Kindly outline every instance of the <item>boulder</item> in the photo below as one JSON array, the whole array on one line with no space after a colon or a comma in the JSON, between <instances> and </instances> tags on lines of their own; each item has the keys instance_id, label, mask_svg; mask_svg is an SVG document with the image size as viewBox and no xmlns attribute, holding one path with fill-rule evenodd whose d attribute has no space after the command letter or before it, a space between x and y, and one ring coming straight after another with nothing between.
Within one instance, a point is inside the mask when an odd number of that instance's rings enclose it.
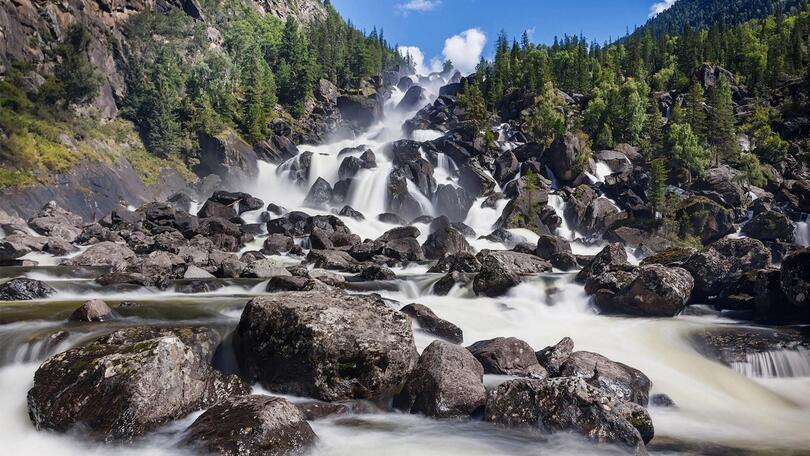
<instances>
[{"instance_id":1,"label":"boulder","mask_svg":"<svg viewBox=\"0 0 810 456\"><path fill-rule=\"evenodd\" d=\"M295 157L299 154L299 150L291 140L283 136L273 134L267 140L261 141L254 146L257 157L263 160L274 164L279 165Z\"/></svg>"},{"instance_id":2,"label":"boulder","mask_svg":"<svg viewBox=\"0 0 810 456\"><path fill-rule=\"evenodd\" d=\"M475 255L469 252L460 252L443 256L428 272L431 273L444 273L453 272L474 273L479 272L481 268L481 264L478 260Z\"/></svg>"},{"instance_id":3,"label":"boulder","mask_svg":"<svg viewBox=\"0 0 810 456\"><path fill-rule=\"evenodd\" d=\"M82 230L83 221L81 217L59 207L56 202L50 201L36 215L28 221L28 225L35 231L44 236L57 237L63 239L68 242L73 242L78 237Z\"/></svg>"},{"instance_id":4,"label":"boulder","mask_svg":"<svg viewBox=\"0 0 810 456\"><path fill-rule=\"evenodd\" d=\"M301 291L309 291L315 289L316 282L310 278L306 277L287 275L278 275L270 278L266 287L267 292Z\"/></svg>"},{"instance_id":5,"label":"boulder","mask_svg":"<svg viewBox=\"0 0 810 456\"><path fill-rule=\"evenodd\" d=\"M317 442L317 437L301 411L292 403L284 398L269 396L253 395L226 399L210 408L198 418L194 422L184 433L182 444L209 454L228 456L239 456L249 454L257 454L277 456L296 455L302 454Z\"/></svg>"},{"instance_id":6,"label":"boulder","mask_svg":"<svg viewBox=\"0 0 810 456\"><path fill-rule=\"evenodd\" d=\"M375 93L369 96L364 96L360 94L352 95L342 95L337 98L337 106L342 118L346 121L351 128L358 131L366 129L382 118L383 112L383 106L381 97Z\"/></svg>"},{"instance_id":7,"label":"boulder","mask_svg":"<svg viewBox=\"0 0 810 456\"><path fill-rule=\"evenodd\" d=\"M396 274L391 270L385 266L377 265L372 265L363 269L359 276L360 279L368 281L383 281L392 280L396 278Z\"/></svg>"},{"instance_id":8,"label":"boulder","mask_svg":"<svg viewBox=\"0 0 810 456\"><path fill-rule=\"evenodd\" d=\"M63 261L66 266L83 266L88 267L109 266L115 269L125 269L130 261L135 257L135 253L125 245L107 241L92 245L87 250L76 256Z\"/></svg>"},{"instance_id":9,"label":"boulder","mask_svg":"<svg viewBox=\"0 0 810 456\"><path fill-rule=\"evenodd\" d=\"M475 200L467 191L462 188L447 184L440 184L437 188L434 197L434 206L437 213L446 215L450 221L462 221L466 219L467 215Z\"/></svg>"},{"instance_id":10,"label":"boulder","mask_svg":"<svg viewBox=\"0 0 810 456\"><path fill-rule=\"evenodd\" d=\"M482 382L484 370L479 362L463 347L442 341L434 341L423 352L414 371L409 376L402 391L394 398L394 407L410 413L419 413L436 418L466 417L483 408L486 401L486 391Z\"/></svg>"},{"instance_id":11,"label":"boulder","mask_svg":"<svg viewBox=\"0 0 810 456\"><path fill-rule=\"evenodd\" d=\"M399 80L397 84L397 88L401 91L403 92L407 92L413 85L413 80L411 77L407 76L402 76Z\"/></svg>"},{"instance_id":12,"label":"boulder","mask_svg":"<svg viewBox=\"0 0 810 456\"><path fill-rule=\"evenodd\" d=\"M639 432L616 408L620 403L602 391L577 378L561 377L543 380L517 379L502 384L488 395L484 420L511 427L526 427L551 432L576 432L598 443L618 444L629 447L638 454L646 454L644 441Z\"/></svg>"},{"instance_id":13,"label":"boulder","mask_svg":"<svg viewBox=\"0 0 810 456\"><path fill-rule=\"evenodd\" d=\"M102 300L98 299L94 299L86 302L72 313L68 319L69 321L84 322L100 322L109 320L113 318L113 310Z\"/></svg>"},{"instance_id":14,"label":"boulder","mask_svg":"<svg viewBox=\"0 0 810 456\"><path fill-rule=\"evenodd\" d=\"M443 258L447 255L452 255L462 253L471 253L474 251L463 235L457 230L448 226L439 229L431 233L421 248L426 258L430 260L434 260Z\"/></svg>"},{"instance_id":15,"label":"boulder","mask_svg":"<svg viewBox=\"0 0 810 456\"><path fill-rule=\"evenodd\" d=\"M272 259L261 259L247 265L242 272L241 277L248 278L267 279L278 276L288 276L292 275L279 261Z\"/></svg>"},{"instance_id":16,"label":"boulder","mask_svg":"<svg viewBox=\"0 0 810 456\"><path fill-rule=\"evenodd\" d=\"M406 262L413 261L423 261L425 258L423 254L423 251L417 239L408 237L388 241L382 251L383 255L398 261Z\"/></svg>"},{"instance_id":17,"label":"boulder","mask_svg":"<svg viewBox=\"0 0 810 456\"><path fill-rule=\"evenodd\" d=\"M775 211L771 210L759 213L743 226L742 232L749 237L760 240L764 242L777 242L794 243L796 228L792 221L785 215Z\"/></svg>"},{"instance_id":18,"label":"boulder","mask_svg":"<svg viewBox=\"0 0 810 456\"><path fill-rule=\"evenodd\" d=\"M555 345L547 347L535 353L539 364L548 371L549 376L554 377L560 376L560 371L563 365L573 352L574 344L573 339L566 337Z\"/></svg>"},{"instance_id":19,"label":"boulder","mask_svg":"<svg viewBox=\"0 0 810 456\"><path fill-rule=\"evenodd\" d=\"M323 208L327 207L332 198L333 191L331 185L325 180L319 177L310 189L304 201L305 206L313 208Z\"/></svg>"},{"instance_id":20,"label":"boulder","mask_svg":"<svg viewBox=\"0 0 810 456\"><path fill-rule=\"evenodd\" d=\"M47 243L48 238L33 236L24 232L16 232L6 237L0 239L0 261L8 261L17 259L24 256L33 251L42 251Z\"/></svg>"},{"instance_id":21,"label":"boulder","mask_svg":"<svg viewBox=\"0 0 810 456\"><path fill-rule=\"evenodd\" d=\"M365 216L360 212L355 210L350 206L346 205L339 211L338 215L352 218L356 220L361 221L365 220Z\"/></svg>"},{"instance_id":22,"label":"boulder","mask_svg":"<svg viewBox=\"0 0 810 456\"><path fill-rule=\"evenodd\" d=\"M466 285L470 282L467 278L457 271L453 271L440 278L433 286L433 293L439 296L447 296L456 285Z\"/></svg>"},{"instance_id":23,"label":"boulder","mask_svg":"<svg viewBox=\"0 0 810 456\"><path fill-rule=\"evenodd\" d=\"M700 239L705 246L735 231L733 212L714 201L702 196L696 196L681 202L676 209L675 219L680 221L680 233L681 237L694 236Z\"/></svg>"},{"instance_id":24,"label":"boulder","mask_svg":"<svg viewBox=\"0 0 810 456\"><path fill-rule=\"evenodd\" d=\"M569 241L558 236L552 235L543 235L539 237L534 254L541 258L551 260L557 255L563 253L571 253L572 251Z\"/></svg>"},{"instance_id":25,"label":"boulder","mask_svg":"<svg viewBox=\"0 0 810 456\"><path fill-rule=\"evenodd\" d=\"M183 328L175 331L150 329L144 330L130 328L114 332L91 343L71 349L47 359L34 375L34 387L28 392L28 411L35 428L64 432L81 426L93 439L107 441L130 441L169 422L211 405L229 396L247 394L250 388L235 376L228 376L214 370L195 342L210 339L204 333L212 330Z\"/></svg>"},{"instance_id":26,"label":"boulder","mask_svg":"<svg viewBox=\"0 0 810 456\"><path fill-rule=\"evenodd\" d=\"M522 281L522 276L544 272L551 270L551 265L546 261L535 256L511 251L479 252L479 259L482 265L481 270L474 279L473 287L476 294L494 297L502 295Z\"/></svg>"},{"instance_id":27,"label":"boulder","mask_svg":"<svg viewBox=\"0 0 810 456\"><path fill-rule=\"evenodd\" d=\"M229 220L237 217L238 215L236 209L231 205L227 205L210 199L205 202L202 208L198 211L197 216L198 218L203 219L211 217L217 217Z\"/></svg>"},{"instance_id":28,"label":"boulder","mask_svg":"<svg viewBox=\"0 0 810 456\"><path fill-rule=\"evenodd\" d=\"M46 298L57 291L45 283L37 280L22 278L16 278L0 284L0 301L24 301L42 299Z\"/></svg>"},{"instance_id":29,"label":"boulder","mask_svg":"<svg viewBox=\"0 0 810 456\"><path fill-rule=\"evenodd\" d=\"M398 391L416 364L418 358L409 321L406 316L389 308L379 297L352 295L331 290L327 292L319 291L277 294L253 299L247 304L233 338L234 349L243 375L250 380L259 381L264 387L280 393L312 397L327 401L361 398L376 399Z\"/></svg>"},{"instance_id":30,"label":"boulder","mask_svg":"<svg viewBox=\"0 0 810 456\"><path fill-rule=\"evenodd\" d=\"M667 267L659 265L641 266L635 273L635 277L633 281L623 288L611 299L597 299L595 302L602 313L628 315L646 317L674 317L682 311L689 300L694 286L694 280L687 270L677 267Z\"/></svg>"},{"instance_id":31,"label":"boulder","mask_svg":"<svg viewBox=\"0 0 810 456\"><path fill-rule=\"evenodd\" d=\"M651 382L649 378L640 371L624 364L613 361L599 354L585 351L578 351L571 354L561 366L559 375L563 377L575 377L583 379L591 385L599 388L624 401L632 402L647 407Z\"/></svg>"},{"instance_id":32,"label":"boulder","mask_svg":"<svg viewBox=\"0 0 810 456\"><path fill-rule=\"evenodd\" d=\"M568 133L555 139L542 156L542 163L550 168L556 178L562 181L567 182L573 181L577 176L577 172L575 166L578 154L581 154L586 146L582 144L578 136L571 133Z\"/></svg>"},{"instance_id":33,"label":"boulder","mask_svg":"<svg viewBox=\"0 0 810 456\"><path fill-rule=\"evenodd\" d=\"M421 107L427 100L426 91L421 86L413 85L408 88L402 99L397 106L397 110L404 111L413 111Z\"/></svg>"},{"instance_id":34,"label":"boulder","mask_svg":"<svg viewBox=\"0 0 810 456\"><path fill-rule=\"evenodd\" d=\"M452 323L440 318L429 308L421 304L413 304L405 305L400 311L404 313L415 320L423 331L429 333L458 344L463 342L463 333L461 329Z\"/></svg>"},{"instance_id":35,"label":"boulder","mask_svg":"<svg viewBox=\"0 0 810 456\"><path fill-rule=\"evenodd\" d=\"M781 276L780 280L782 289L789 302L800 309L805 313L810 313L810 249L805 248L789 256L783 260L781 267Z\"/></svg>"},{"instance_id":36,"label":"boulder","mask_svg":"<svg viewBox=\"0 0 810 456\"><path fill-rule=\"evenodd\" d=\"M204 133L199 133L199 150L198 154L199 164L193 168L195 173L200 176L215 175L221 178L223 182L236 185L240 185L248 179L253 180L258 174L258 157L253 148L242 140L235 132L227 131L215 136Z\"/></svg>"},{"instance_id":37,"label":"boulder","mask_svg":"<svg viewBox=\"0 0 810 456\"><path fill-rule=\"evenodd\" d=\"M278 255L285 252L289 252L295 245L293 238L287 235L278 233L268 235L263 244L261 251L262 253L268 255Z\"/></svg>"},{"instance_id":38,"label":"boulder","mask_svg":"<svg viewBox=\"0 0 810 456\"><path fill-rule=\"evenodd\" d=\"M694 280L693 301L698 302L703 302L717 295L725 284L737 274L767 267L771 262L771 252L761 241L749 238L724 238L708 246L704 250L693 255L683 264L683 268L690 272Z\"/></svg>"},{"instance_id":39,"label":"boulder","mask_svg":"<svg viewBox=\"0 0 810 456\"><path fill-rule=\"evenodd\" d=\"M520 376L540 379L548 377L547 371L540 365L533 349L525 341L512 337L506 338L501 337L477 342L467 348L483 366L484 372L490 374Z\"/></svg>"}]
</instances>

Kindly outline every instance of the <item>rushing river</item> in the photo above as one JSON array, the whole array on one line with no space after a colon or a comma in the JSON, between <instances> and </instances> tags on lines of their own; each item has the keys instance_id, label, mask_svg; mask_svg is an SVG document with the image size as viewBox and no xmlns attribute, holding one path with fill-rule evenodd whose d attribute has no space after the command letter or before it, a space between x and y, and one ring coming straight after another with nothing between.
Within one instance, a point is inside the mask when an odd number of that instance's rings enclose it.
<instances>
[{"instance_id":1,"label":"rushing river","mask_svg":"<svg viewBox=\"0 0 810 456\"><path fill-rule=\"evenodd\" d=\"M463 329L466 343L501 336L520 337L538 350L569 336L575 341L576 349L593 351L642 370L653 382L652 394L665 393L675 401L677 408L650 408L657 436L648 448L654 453L750 451L772 454L810 453L810 371L807 352L756 354L746 361L730 367L703 355L690 341L693 334L741 323L710 315L663 319L619 318L596 315L582 287L567 273L548 273L521 284L502 298L476 297L469 289L457 288L444 298L432 294L432 285L442 275L426 273L424 265L397 269L397 280L364 285L358 292L378 292L396 306L418 301ZM94 283L94 271L69 270L55 265L58 259L39 256L40 266L31 268L0 268L0 279L23 276L46 281L58 292L47 300L0 305L0 446L6 455L108 455L112 448L91 443L80 434L60 435L35 430L27 416L26 391L32 386L35 369L44 358L118 327L130 325L208 325L227 335L236 325L246 301L265 292L262 280L228 280L215 292L190 295L170 290L141 289L113 293ZM475 421L439 421L411 415L391 413L330 418L311 423L320 440L313 455L450 455L622 454L621 449L597 448L575 435L559 434L542 439ZM385 185L393 164L381 151L383 144L402 137L400 125L415 113L393 109L404 94L394 89L385 120L358 137L300 149L313 152L310 183L321 176L334 185L341 160L337 153L347 147L367 145L376 152L377 168L358 173L349 195L349 205L367 216L364 222L344 217L347 227L363 238L375 238L393 226L377 221L375 215L385 211ZM259 179L240 189L284 207L318 213L301 207L307 188L292 186L283 165L261 164ZM116 455L181 454L174 448L179 431L192 422L197 414L173 423L130 446L113 448ZM111 323L93 324L67 323L66 317L84 301L94 298L104 298L121 317ZM481 208L478 200L465 221L480 234L488 234L505 204L505 199L493 208ZM456 185L452 160L441 154L435 175L438 182ZM214 360L220 369L234 370L234 360L226 353ZM412 189L426 214L435 215L431 200ZM433 337L416 329L416 342L420 351L430 343ZM505 248L492 242L469 239L474 248ZM577 253L595 253L601 246L574 244ZM557 234L575 240L578 234L564 223ZM553 194L548 203L561 214L564 202ZM438 132L418 131L414 134L423 141L438 137ZM514 231L532 243L537 236L525 230ZM428 225L417 225L422 231L421 243L428 235ZM610 172L600 163L597 180ZM488 376L484 381L493 385L504 378ZM435 94L441 82L437 81L426 89ZM245 249L256 249L262 239ZM503 147L511 147L502 134ZM298 260L279 258L292 264ZM258 218L258 212L244 216Z\"/></svg>"}]
</instances>

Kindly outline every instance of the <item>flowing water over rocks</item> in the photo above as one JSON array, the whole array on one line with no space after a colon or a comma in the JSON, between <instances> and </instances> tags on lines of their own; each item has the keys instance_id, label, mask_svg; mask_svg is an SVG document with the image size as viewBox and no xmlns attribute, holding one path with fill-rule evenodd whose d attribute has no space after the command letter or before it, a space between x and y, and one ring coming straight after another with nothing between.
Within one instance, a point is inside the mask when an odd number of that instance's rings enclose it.
<instances>
[{"instance_id":1,"label":"flowing water over rocks","mask_svg":"<svg viewBox=\"0 0 810 456\"><path fill-rule=\"evenodd\" d=\"M688 301L695 271L708 271L701 277L708 299L716 299L724 276L757 268L780 285L779 271L754 248L745 248L746 258L727 253L742 248L732 240L689 256L695 268L659 255L655 265L638 266L635 255L650 253L630 242L609 245L601 239L599 211L615 215L616 205L590 187L559 188L558 178L570 182L576 177L546 172L547 188L528 190L543 195L544 221L498 223L512 199L519 200L525 182L489 164L460 160L476 151L473 144L445 134L445 126L429 122L436 105L453 102L437 94L446 81L438 77L422 83L431 103L410 109L401 103L406 93L392 87L384 119L356 137L339 139L324 145L300 147L300 154L280 164L259 162L259 177L230 193L194 203L201 220L157 203L136 212L124 210L90 230L64 214L39 219L35 225L52 227L45 233L24 233L29 246L41 236L96 239L56 256L38 251L15 256L16 265L0 268L0 281L22 278L37 282L6 287L8 300L0 302L0 437L7 454L106 455L111 448L93 442L103 418L76 405L89 393L70 383L74 396L65 397L57 375L54 394L69 402L83 426L45 425L47 374L93 372L96 387L119 375L138 377L125 366L144 366L139 385L159 389L163 366L155 357L178 357L174 369L195 365L194 380L172 375L173 389L195 385L195 398L158 416L145 417L134 439L130 420L100 436L134 440L113 450L124 455L189 454L201 446L227 454L254 447L322 455L402 454L469 455L597 454L654 453L800 453L810 451L810 370L807 332L793 327L744 326L729 316ZM252 382L252 396L226 399L213 408L205 381L234 381L224 396L241 394L237 373ZM589 184L597 189L630 164L605 153L590 174ZM243 424L256 431L235 444L237 430L216 428L212 419L256 415ZM313 411L312 398L333 402L335 413L305 423L296 409ZM735 303L758 303L767 296L754 287L734 289ZM499 154L521 148L506 126L500 128ZM792 289L807 290L801 266L782 277ZM163 328L132 340L121 336L131 327ZM104 309L97 318L70 318L83 304L85 310ZM205 339L187 337L194 326L211 328ZM614 302L610 315L600 314L593 302ZM129 389L112 385L110 413L114 413L114 395ZM283 394L310 396L268 400L260 396ZM405 143L402 124L416 128ZM37 431L28 413L40 427L68 432ZM148 237L136 233L135 226L147 227ZM545 238L531 228L546 227ZM793 295L794 307L807 302ZM538 171L551 168L535 161Z\"/></svg>"}]
</instances>

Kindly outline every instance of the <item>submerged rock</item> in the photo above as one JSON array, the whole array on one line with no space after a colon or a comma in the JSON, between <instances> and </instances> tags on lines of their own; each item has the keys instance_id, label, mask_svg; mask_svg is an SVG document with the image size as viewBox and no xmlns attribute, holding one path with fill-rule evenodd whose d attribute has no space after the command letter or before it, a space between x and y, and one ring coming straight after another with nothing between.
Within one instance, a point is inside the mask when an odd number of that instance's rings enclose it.
<instances>
[{"instance_id":1,"label":"submerged rock","mask_svg":"<svg viewBox=\"0 0 810 456\"><path fill-rule=\"evenodd\" d=\"M281 293L251 300L244 311L234 334L234 347L243 375L250 380L258 381L267 388L280 393L306 396L328 401L362 398L376 399L397 391L418 360L410 324L406 316L389 308L379 297L352 295L331 290L326 292Z\"/></svg>"},{"instance_id":2,"label":"submerged rock","mask_svg":"<svg viewBox=\"0 0 810 456\"><path fill-rule=\"evenodd\" d=\"M22 301L42 299L56 293L56 290L43 282L36 280L24 278L16 278L0 285L0 301Z\"/></svg>"},{"instance_id":3,"label":"submerged rock","mask_svg":"<svg viewBox=\"0 0 810 456\"><path fill-rule=\"evenodd\" d=\"M469 416L483 407L486 401L486 392L483 382L484 369L478 361L463 347L442 341L434 341L424 351L420 357L416 368L410 375L401 393L394 398L394 407L412 413L418 413L437 418L445 418Z\"/></svg>"},{"instance_id":4,"label":"submerged rock","mask_svg":"<svg viewBox=\"0 0 810 456\"><path fill-rule=\"evenodd\" d=\"M203 355L206 349L192 346L197 339L210 340L203 330L186 329L171 332L156 330L122 330L103 337L92 343L63 352L46 360L34 375L34 387L28 392L28 411L35 428L66 432L77 426L85 428L94 439L107 441L118 440L127 441L151 431L170 421L211 405L229 396L249 393L249 387L235 376L228 376L214 370Z\"/></svg>"},{"instance_id":5,"label":"submerged rock","mask_svg":"<svg viewBox=\"0 0 810 456\"><path fill-rule=\"evenodd\" d=\"M317 437L300 410L292 402L279 397L253 395L228 399L210 408L198 418L194 422L185 432L182 444L212 454L227 456L237 456L249 454L256 454L276 456L300 455L317 442Z\"/></svg>"}]
</instances>

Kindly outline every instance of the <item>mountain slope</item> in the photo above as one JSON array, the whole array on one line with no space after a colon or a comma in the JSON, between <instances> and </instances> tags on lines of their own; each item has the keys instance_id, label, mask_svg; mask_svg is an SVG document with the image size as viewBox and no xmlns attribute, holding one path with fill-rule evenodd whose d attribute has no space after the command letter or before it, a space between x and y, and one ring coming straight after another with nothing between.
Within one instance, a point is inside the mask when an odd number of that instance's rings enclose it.
<instances>
[{"instance_id":1,"label":"mountain slope","mask_svg":"<svg viewBox=\"0 0 810 456\"><path fill-rule=\"evenodd\" d=\"M801 6L807 0L677 0L671 8L649 20L646 26L659 33L665 33L669 31L680 32L686 24L693 28L709 27L714 24L723 20L729 25L740 23L753 19L760 19L775 14L781 5L783 11L788 12Z\"/></svg>"}]
</instances>

